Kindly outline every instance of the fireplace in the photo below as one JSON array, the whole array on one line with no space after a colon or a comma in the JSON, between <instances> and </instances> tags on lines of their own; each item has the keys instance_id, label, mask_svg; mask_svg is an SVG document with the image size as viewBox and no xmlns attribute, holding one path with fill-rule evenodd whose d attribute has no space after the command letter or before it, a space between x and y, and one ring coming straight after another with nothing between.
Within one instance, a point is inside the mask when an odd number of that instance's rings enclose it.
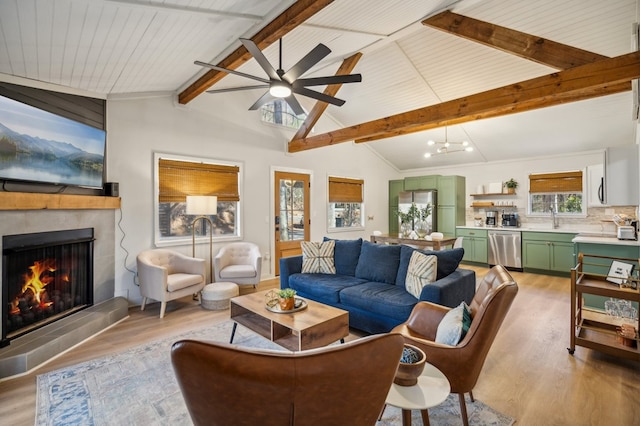
<instances>
[{"instance_id":1,"label":"fireplace","mask_svg":"<svg viewBox=\"0 0 640 426\"><path fill-rule=\"evenodd\" d=\"M7 346L11 340L93 305L93 268L94 228L77 229L3 236L2 287L3 316L2 321L2 338L0 346Z\"/></svg>"}]
</instances>

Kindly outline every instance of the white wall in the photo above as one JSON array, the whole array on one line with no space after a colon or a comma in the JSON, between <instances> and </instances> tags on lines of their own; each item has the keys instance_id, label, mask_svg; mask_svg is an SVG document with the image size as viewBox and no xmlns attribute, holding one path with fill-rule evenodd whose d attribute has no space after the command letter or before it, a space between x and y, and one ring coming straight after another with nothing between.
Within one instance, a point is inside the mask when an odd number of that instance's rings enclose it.
<instances>
[{"instance_id":1,"label":"white wall","mask_svg":"<svg viewBox=\"0 0 640 426\"><path fill-rule=\"evenodd\" d=\"M285 154L285 144L294 133L260 123L259 113L246 111L253 101L249 95L246 101L238 101L236 92L233 103L230 97L202 95L187 106L178 105L170 97L108 100L107 120L108 124L107 181L119 182L122 201L122 229L124 237L120 248L121 231L116 229L116 296L125 296L133 303L139 303L141 299L131 271L135 270L135 255L143 250L154 247L154 210L153 153L159 152L214 159L241 161L244 165L242 198L243 214L243 239L259 244L263 255L273 251L272 202L271 176L273 168L304 170L312 172L311 205L311 240L320 240L326 233L326 204L327 176L331 174L365 179L365 215L374 215L374 220L366 222L366 231L331 234L336 238L367 238L376 229L387 230L388 192L388 180L398 178L398 173L365 146L349 143L293 154ZM272 260L263 263L263 277L273 276ZM199 257L208 258L208 244L204 244L196 250ZM191 255L191 242L187 245L173 248ZM222 245L218 244L214 246L214 255Z\"/></svg>"}]
</instances>

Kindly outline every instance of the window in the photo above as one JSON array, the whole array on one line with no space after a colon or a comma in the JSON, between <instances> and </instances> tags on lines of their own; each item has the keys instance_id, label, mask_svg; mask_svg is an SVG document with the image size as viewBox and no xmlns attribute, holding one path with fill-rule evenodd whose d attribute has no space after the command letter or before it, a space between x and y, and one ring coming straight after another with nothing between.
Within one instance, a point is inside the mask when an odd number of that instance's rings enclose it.
<instances>
[{"instance_id":1,"label":"window","mask_svg":"<svg viewBox=\"0 0 640 426\"><path fill-rule=\"evenodd\" d=\"M329 176L328 182L329 184L328 196L329 200L328 209L328 228L336 230L342 228L360 229L364 228L363 217L363 180Z\"/></svg>"},{"instance_id":2,"label":"window","mask_svg":"<svg viewBox=\"0 0 640 426\"><path fill-rule=\"evenodd\" d=\"M571 172L565 172L541 174L531 174L529 177L529 185L530 189L529 200L529 213L534 215L537 214L549 214L552 208L559 215L571 216L584 215L583 206L584 195L583 171L573 171Z\"/></svg>"},{"instance_id":3,"label":"window","mask_svg":"<svg viewBox=\"0 0 640 426\"><path fill-rule=\"evenodd\" d=\"M260 108L262 121L265 122L291 128L296 130L300 128L306 118L307 114L296 115L287 102L281 99L277 99L264 105L264 106Z\"/></svg>"},{"instance_id":4,"label":"window","mask_svg":"<svg viewBox=\"0 0 640 426\"><path fill-rule=\"evenodd\" d=\"M185 214L187 195L214 195L218 196L217 205L217 215L209 216L213 224L213 239L222 239L240 236L239 218L240 198L239 191L240 185L240 168L239 164L192 158L188 159L156 154L157 186L157 216L156 243L166 244L177 243L184 243L185 238L192 238L192 226L195 216ZM205 221L199 221L195 236L205 236L207 232Z\"/></svg>"}]
</instances>

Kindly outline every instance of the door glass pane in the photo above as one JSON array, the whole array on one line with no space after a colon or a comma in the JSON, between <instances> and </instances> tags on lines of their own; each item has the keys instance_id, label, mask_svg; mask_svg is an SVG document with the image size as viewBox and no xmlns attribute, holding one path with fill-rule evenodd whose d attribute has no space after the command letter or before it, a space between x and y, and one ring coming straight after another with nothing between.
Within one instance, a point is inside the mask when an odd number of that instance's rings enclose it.
<instances>
[{"instance_id":1,"label":"door glass pane","mask_svg":"<svg viewBox=\"0 0 640 426\"><path fill-rule=\"evenodd\" d=\"M280 241L289 241L304 240L304 228L305 224L304 211L304 181L296 180L281 179L279 187L280 189L280 207L279 211L280 221Z\"/></svg>"}]
</instances>

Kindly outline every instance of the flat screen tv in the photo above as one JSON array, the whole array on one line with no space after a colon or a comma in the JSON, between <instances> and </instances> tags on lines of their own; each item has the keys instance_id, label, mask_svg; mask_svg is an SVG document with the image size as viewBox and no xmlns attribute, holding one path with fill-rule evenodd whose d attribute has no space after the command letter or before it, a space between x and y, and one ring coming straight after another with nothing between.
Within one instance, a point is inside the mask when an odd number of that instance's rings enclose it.
<instances>
[{"instance_id":1,"label":"flat screen tv","mask_svg":"<svg viewBox=\"0 0 640 426\"><path fill-rule=\"evenodd\" d=\"M41 183L92 188L102 188L106 138L105 131L43 110L0 95L0 180Z\"/></svg>"}]
</instances>

